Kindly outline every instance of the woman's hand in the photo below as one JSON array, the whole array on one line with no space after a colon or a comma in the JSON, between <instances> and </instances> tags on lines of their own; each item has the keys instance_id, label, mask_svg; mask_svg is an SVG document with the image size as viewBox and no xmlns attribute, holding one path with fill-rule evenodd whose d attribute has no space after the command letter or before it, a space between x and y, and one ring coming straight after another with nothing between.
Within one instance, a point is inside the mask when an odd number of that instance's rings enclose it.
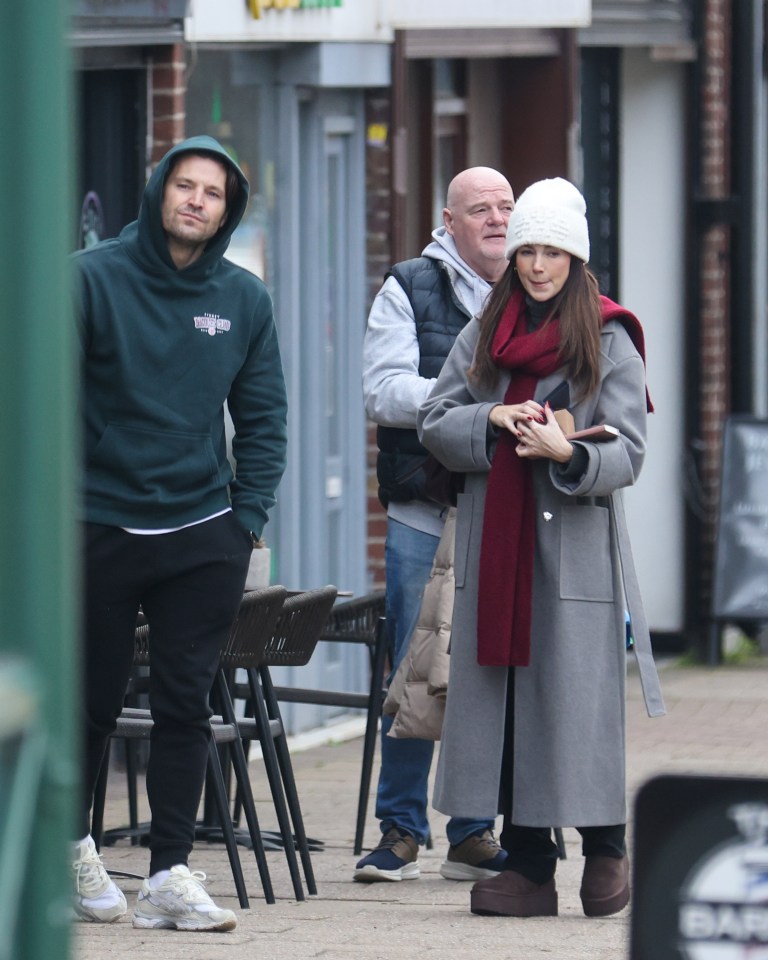
<instances>
[{"instance_id":1,"label":"woman's hand","mask_svg":"<svg viewBox=\"0 0 768 960\"><path fill-rule=\"evenodd\" d=\"M497 429L506 429L517 436L517 424L522 421L529 422L537 421L541 423L545 423L544 408L532 399L520 404L505 405L501 404L492 407L489 416L490 421Z\"/></svg>"},{"instance_id":2,"label":"woman's hand","mask_svg":"<svg viewBox=\"0 0 768 960\"><path fill-rule=\"evenodd\" d=\"M573 446L565 437L549 405L546 403L544 410L544 423L534 420L519 420L514 432L518 439L518 444L516 451L518 456L531 459L540 458L548 458L564 464L571 460L573 453Z\"/></svg>"}]
</instances>

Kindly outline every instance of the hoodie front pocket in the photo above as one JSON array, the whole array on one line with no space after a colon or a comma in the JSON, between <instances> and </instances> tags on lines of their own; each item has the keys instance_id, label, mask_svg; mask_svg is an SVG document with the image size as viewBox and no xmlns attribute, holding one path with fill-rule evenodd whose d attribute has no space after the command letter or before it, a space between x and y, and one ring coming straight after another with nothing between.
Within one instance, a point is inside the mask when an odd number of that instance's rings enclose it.
<instances>
[{"instance_id":1,"label":"hoodie front pocket","mask_svg":"<svg viewBox=\"0 0 768 960\"><path fill-rule=\"evenodd\" d=\"M112 496L145 497L156 503L168 503L191 492L208 489L218 474L218 466L209 435L176 431L158 431L134 426L110 423L106 428L89 461L88 475L91 492Z\"/></svg>"}]
</instances>

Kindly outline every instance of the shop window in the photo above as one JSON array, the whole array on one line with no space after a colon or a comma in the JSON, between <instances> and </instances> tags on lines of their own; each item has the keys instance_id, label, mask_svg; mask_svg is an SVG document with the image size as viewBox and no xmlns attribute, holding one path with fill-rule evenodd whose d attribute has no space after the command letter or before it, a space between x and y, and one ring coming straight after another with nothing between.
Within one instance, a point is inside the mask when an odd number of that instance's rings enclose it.
<instances>
[{"instance_id":1,"label":"shop window","mask_svg":"<svg viewBox=\"0 0 768 960\"><path fill-rule=\"evenodd\" d=\"M448 185L455 175L466 167L467 135L466 63L462 60L448 59L433 60L433 87L434 91L433 108L434 117L433 126L434 133L432 190L433 206L433 226L440 225Z\"/></svg>"},{"instance_id":2,"label":"shop window","mask_svg":"<svg viewBox=\"0 0 768 960\"><path fill-rule=\"evenodd\" d=\"M270 283L270 274L267 241L267 219L270 203L263 182L258 145L259 137L261 92L257 85L239 83L236 57L232 52L200 51L190 71L187 93L187 132L189 136L207 134L217 139L242 169L250 183L249 205L228 247L227 257Z\"/></svg>"}]
</instances>

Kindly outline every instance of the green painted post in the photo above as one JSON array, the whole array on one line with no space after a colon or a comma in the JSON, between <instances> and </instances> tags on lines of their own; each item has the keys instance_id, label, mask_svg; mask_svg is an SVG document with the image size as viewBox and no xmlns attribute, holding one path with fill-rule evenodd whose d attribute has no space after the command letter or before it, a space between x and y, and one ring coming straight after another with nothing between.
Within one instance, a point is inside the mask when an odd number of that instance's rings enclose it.
<instances>
[{"instance_id":1,"label":"green painted post","mask_svg":"<svg viewBox=\"0 0 768 960\"><path fill-rule=\"evenodd\" d=\"M79 586L75 519L77 446L75 358L66 254L71 247L72 114L71 71L66 48L67 9L65 0L1 1L0 6L0 241L0 655L0 688L16 690L21 695L2 697L0 719L27 704L15 742L12 723L6 723L6 745L0 744L0 780L5 788L2 798L20 827L2 838L0 861L13 866L23 919L2 928L0 956L20 960L59 960L69 956L70 938L67 840L71 835L78 770L75 762L76 642Z\"/></svg>"}]
</instances>

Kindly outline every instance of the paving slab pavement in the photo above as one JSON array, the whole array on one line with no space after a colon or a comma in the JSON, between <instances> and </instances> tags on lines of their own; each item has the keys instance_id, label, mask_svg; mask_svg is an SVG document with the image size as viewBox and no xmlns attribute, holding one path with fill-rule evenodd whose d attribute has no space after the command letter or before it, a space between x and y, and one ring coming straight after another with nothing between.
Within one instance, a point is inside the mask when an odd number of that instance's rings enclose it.
<instances>
[{"instance_id":1,"label":"paving slab pavement","mask_svg":"<svg viewBox=\"0 0 768 960\"><path fill-rule=\"evenodd\" d=\"M446 881L438 873L446 848L443 815L430 811L436 847L420 852L421 878L415 881L364 885L350 881L355 859L352 851L362 744L360 738L317 746L294 754L293 761L308 834L324 842L324 850L312 855L319 895L296 903L282 851L267 853L278 903L267 907L262 897L253 853L244 848L240 851L252 907L244 912L238 908L225 851L221 844L197 844L189 867L207 872L209 890L216 901L237 911L238 929L226 934L133 930L129 917L113 925L75 924L72 960L219 960L312 960L424 960L621 960L628 957L631 906L610 919L585 919L578 896L582 864L577 831L565 829L567 859L558 865L559 918L515 919L476 917L469 912L469 883ZM645 715L637 674L630 670L627 709L629 803L642 784L659 773L768 776L768 659L738 666L682 667L671 661L660 665L668 716L651 720ZM142 875L148 866L148 851L122 841L104 851L108 868ZM252 782L263 829L277 829L262 763L251 762ZM124 822L128 814L123 777L111 775L105 821L108 828ZM370 848L379 840L371 797L365 843ZM119 880L132 909L140 881Z\"/></svg>"}]
</instances>

